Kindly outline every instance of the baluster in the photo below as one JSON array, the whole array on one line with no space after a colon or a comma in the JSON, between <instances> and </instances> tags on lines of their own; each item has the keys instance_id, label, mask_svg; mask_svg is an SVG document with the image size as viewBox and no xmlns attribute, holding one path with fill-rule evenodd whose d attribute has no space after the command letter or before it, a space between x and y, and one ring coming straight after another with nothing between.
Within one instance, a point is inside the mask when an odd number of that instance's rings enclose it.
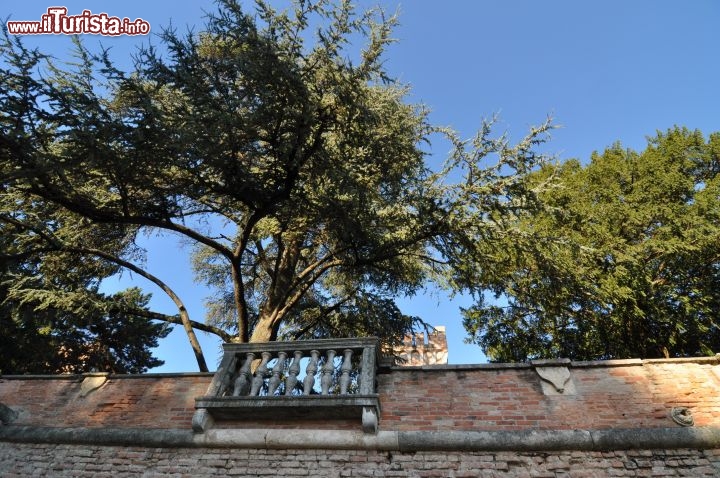
<instances>
[{"instance_id":1,"label":"baluster","mask_svg":"<svg viewBox=\"0 0 720 478\"><path fill-rule=\"evenodd\" d=\"M276 363L272 370L272 376L269 381L268 386L268 395L272 396L281 382L281 375L285 366L285 362L287 355L285 352L278 352L278 358Z\"/></svg>"},{"instance_id":2,"label":"baluster","mask_svg":"<svg viewBox=\"0 0 720 478\"><path fill-rule=\"evenodd\" d=\"M246 353L246 359L242 366L238 372L238 376L234 383L233 396L242 396L247 395L251 379L250 368L255 356L254 353Z\"/></svg>"},{"instance_id":3,"label":"baluster","mask_svg":"<svg viewBox=\"0 0 720 478\"><path fill-rule=\"evenodd\" d=\"M318 364L319 350L312 350L310 360L306 369L306 376L303 383L304 387L303 392L304 395L308 395L311 393L315 380L314 376L318 368Z\"/></svg>"},{"instance_id":4,"label":"baluster","mask_svg":"<svg viewBox=\"0 0 720 478\"><path fill-rule=\"evenodd\" d=\"M341 376L339 380L340 384L340 394L347 394L350 382L350 373L352 369L352 365L351 361L353 352L352 349L346 349L343 351L344 355L343 362L341 368Z\"/></svg>"},{"instance_id":5,"label":"baluster","mask_svg":"<svg viewBox=\"0 0 720 478\"><path fill-rule=\"evenodd\" d=\"M295 351L293 360L288 370L288 375L285 382L285 395L289 396L293 394L292 393L298 381L297 377L300 371L300 362L303 357L303 351Z\"/></svg>"},{"instance_id":6,"label":"baluster","mask_svg":"<svg viewBox=\"0 0 720 478\"><path fill-rule=\"evenodd\" d=\"M321 371L321 395L327 395L329 391L330 386L332 382L332 375L334 371L334 358L336 354L336 350L328 350L327 353L326 361Z\"/></svg>"},{"instance_id":7,"label":"baluster","mask_svg":"<svg viewBox=\"0 0 720 478\"><path fill-rule=\"evenodd\" d=\"M230 390L230 386L232 381L233 374L233 370L237 364L237 360L235 358L232 363L232 366L225 369L225 373L223 377L220 385L218 389L217 396L223 396L232 394L232 390Z\"/></svg>"},{"instance_id":8,"label":"baluster","mask_svg":"<svg viewBox=\"0 0 720 478\"><path fill-rule=\"evenodd\" d=\"M271 359L272 355L268 352L262 352L262 359L260 364L256 370L254 378L252 382L252 387L250 393L251 396L255 396L258 395L263 384L264 380L269 374L267 367L267 362Z\"/></svg>"}]
</instances>

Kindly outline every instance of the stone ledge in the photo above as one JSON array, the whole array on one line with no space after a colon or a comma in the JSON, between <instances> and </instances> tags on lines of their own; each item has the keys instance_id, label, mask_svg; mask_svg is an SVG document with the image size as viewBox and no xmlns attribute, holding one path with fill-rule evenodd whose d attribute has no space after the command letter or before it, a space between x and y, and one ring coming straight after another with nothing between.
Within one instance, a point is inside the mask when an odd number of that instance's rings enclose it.
<instances>
[{"instance_id":1,"label":"stone ledge","mask_svg":"<svg viewBox=\"0 0 720 478\"><path fill-rule=\"evenodd\" d=\"M720 364L720 353L713 356L697 357L666 358L650 359L644 359L643 362L650 364L661 364L665 363L676 364L684 363L713 364Z\"/></svg>"},{"instance_id":2,"label":"stone ledge","mask_svg":"<svg viewBox=\"0 0 720 478\"><path fill-rule=\"evenodd\" d=\"M640 449L680 449L684 448L711 449L720 447L720 427L709 427L705 428L654 428L632 429L580 430L533 430L511 431L443 432L399 432L399 441L400 451L529 451L598 451Z\"/></svg>"},{"instance_id":3,"label":"stone ledge","mask_svg":"<svg viewBox=\"0 0 720 478\"><path fill-rule=\"evenodd\" d=\"M183 372L161 373L129 374L115 374L100 372L93 372L84 374L26 375L0 375L0 380L55 380L82 381L86 377L91 377L102 376L106 377L110 380L123 379L143 379L166 378L201 377L213 378L214 372Z\"/></svg>"},{"instance_id":4,"label":"stone ledge","mask_svg":"<svg viewBox=\"0 0 720 478\"><path fill-rule=\"evenodd\" d=\"M79 382L84 379L84 375L80 374L58 374L56 375L0 375L0 381L9 380L22 380L26 381L37 380L50 380L73 381Z\"/></svg>"},{"instance_id":5,"label":"stone ledge","mask_svg":"<svg viewBox=\"0 0 720 478\"><path fill-rule=\"evenodd\" d=\"M0 427L0 441L20 443L39 443L120 446L173 447L192 446L192 431L175 429L121 428L53 427L11 426Z\"/></svg>"},{"instance_id":6,"label":"stone ledge","mask_svg":"<svg viewBox=\"0 0 720 478\"><path fill-rule=\"evenodd\" d=\"M32 375L0 375L0 380L60 380L81 381L87 376L106 376L110 379L136 379L186 377L203 377L212 378L215 372L174 372L172 373L119 374L94 373L82 374ZM570 361L568 365L571 368L592 368L634 366L641 366L647 364L679 364L692 363L714 365L720 365L720 353L713 356L658 359L619 359L588 361ZM529 369L534 367L529 363L484 363L480 364L453 364L410 366L402 366L383 364L387 369L394 371L438 371L461 370L492 370L515 369ZM534 361L536 364L543 361ZM558 359L564 361L568 359Z\"/></svg>"},{"instance_id":7,"label":"stone ledge","mask_svg":"<svg viewBox=\"0 0 720 478\"><path fill-rule=\"evenodd\" d=\"M691 363L713 365L720 365L720 353L713 356L652 359L641 359L637 358L588 361L572 361L568 359L550 359L536 360L526 363L493 363L471 364L447 364L412 366L404 366L396 365L390 366L389 370L396 372L428 371L479 370L531 369L540 366L566 366L570 368L603 368L637 366L661 364L684 364Z\"/></svg>"},{"instance_id":8,"label":"stone ledge","mask_svg":"<svg viewBox=\"0 0 720 478\"><path fill-rule=\"evenodd\" d=\"M381 431L374 435L354 431L257 429L233 430L212 430L203 434L194 434L189 430L167 429L63 428L16 426L2 426L0 430L0 441L19 443L44 443L85 445L184 448L315 449L343 449L397 451L594 451L640 449L709 449L720 448L720 427L583 430L465 431L432 432L428 431Z\"/></svg>"},{"instance_id":9,"label":"stone ledge","mask_svg":"<svg viewBox=\"0 0 720 478\"><path fill-rule=\"evenodd\" d=\"M644 362L642 359L634 358L632 359L613 359L607 360L585 361L572 361L570 365L573 368L603 368L618 367L639 366L643 366Z\"/></svg>"},{"instance_id":10,"label":"stone ledge","mask_svg":"<svg viewBox=\"0 0 720 478\"><path fill-rule=\"evenodd\" d=\"M332 419L359 417L364 407L371 407L379 413L380 409L379 399L377 393L372 395L319 395L297 396L243 397L196 397L196 409L206 409L216 419L243 419L247 418L280 420L287 419Z\"/></svg>"}]
</instances>

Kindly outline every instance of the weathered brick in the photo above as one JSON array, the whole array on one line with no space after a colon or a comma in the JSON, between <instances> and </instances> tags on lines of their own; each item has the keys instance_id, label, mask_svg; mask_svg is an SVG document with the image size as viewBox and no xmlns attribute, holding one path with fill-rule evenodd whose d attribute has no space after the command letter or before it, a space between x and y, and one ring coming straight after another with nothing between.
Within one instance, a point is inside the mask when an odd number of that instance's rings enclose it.
<instances>
[{"instance_id":1,"label":"weathered brick","mask_svg":"<svg viewBox=\"0 0 720 478\"><path fill-rule=\"evenodd\" d=\"M325 453L297 450L258 450L256 456L264 458L253 460L238 460L234 458L236 450L217 449L210 451L199 449L156 450L142 450L117 447L85 447L65 445L29 446L7 443L0 447L1 476L120 476L217 476L314 476L321 477L446 477L465 478L483 476L516 478L527 477L554 477L590 478L602 476L716 476L720 465L719 453L698 451L685 451L680 460L676 454L667 454L668 460L643 469L633 467L636 463L628 452L617 451L605 457L599 454L577 452L535 453L503 453L487 454L449 452L444 454L430 453L388 453L354 451ZM86 454L91 449L97 462L78 471L76 458ZM351 457L363 456L365 461L350 461ZM50 454L51 450L61 457L59 461ZM105 471L103 466L111 466L115 471ZM138 455L143 457L143 464L136 462Z\"/></svg>"},{"instance_id":2,"label":"weathered brick","mask_svg":"<svg viewBox=\"0 0 720 478\"><path fill-rule=\"evenodd\" d=\"M623 366L575 367L571 371L577 394L570 396L544 396L537 374L529 367L447 369L439 368L428 371L394 369L378 376L382 407L381 426L382 430L537 430L661 427L675 426L668 413L674 406L690 406L697 426L718 425L720 403L718 366L710 362L648 362ZM600 476L720 476L720 450L638 450L595 452L576 451L545 453L429 453L371 452L360 450L279 450L142 448L134 447L1 443L0 448L0 476L8 476L226 476L280 475L329 477L348 476L446 476L450 477L487 476L515 478L538 476L585 478ZM23 410L16 424L24 426L174 428L189 430L195 397L203 395L212 377L208 374L168 376L113 377L101 388L78 400L81 377L15 378L0 377L0 402ZM293 424L294 428L358 429L358 420L309 422L300 420ZM286 423L251 421L218 423L218 428L283 428Z\"/></svg>"}]
</instances>

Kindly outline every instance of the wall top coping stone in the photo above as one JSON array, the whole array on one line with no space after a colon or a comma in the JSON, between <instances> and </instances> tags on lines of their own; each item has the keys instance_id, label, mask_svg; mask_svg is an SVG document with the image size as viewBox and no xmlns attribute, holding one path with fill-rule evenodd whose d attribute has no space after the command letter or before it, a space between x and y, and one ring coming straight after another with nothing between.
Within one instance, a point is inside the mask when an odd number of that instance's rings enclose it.
<instances>
[{"instance_id":1,"label":"wall top coping stone","mask_svg":"<svg viewBox=\"0 0 720 478\"><path fill-rule=\"evenodd\" d=\"M531 369L537 367L545 367L560 366L572 368L602 368L636 366L663 364L683 364L692 363L712 365L720 365L720 353L714 356L659 359L624 359L589 361L572 361L568 359L553 359L535 360L528 363L495 363L473 364L455 364L408 366L394 366L390 367L392 371L435 371L458 370L493 370L516 369Z\"/></svg>"},{"instance_id":2,"label":"wall top coping stone","mask_svg":"<svg viewBox=\"0 0 720 478\"><path fill-rule=\"evenodd\" d=\"M570 359L564 358L558 358L556 359L549 359L531 360L530 363L534 366L568 366L572 363Z\"/></svg>"},{"instance_id":3,"label":"wall top coping stone","mask_svg":"<svg viewBox=\"0 0 720 478\"><path fill-rule=\"evenodd\" d=\"M637 366L663 364L684 364L691 363L711 365L720 365L720 353L713 356L659 359L629 359L586 361L571 361L564 359L537 360L530 363L494 363L472 364L450 364L411 366L394 366L388 367L393 371L445 371L527 369L531 369L538 366L564 366L572 368L592 368ZM138 379L200 377L212 378L215 372L184 372L162 373L129 374L117 374L93 372L84 374L54 374L4 375L0 375L0 380L57 380L82 381L87 377L104 376L110 379Z\"/></svg>"},{"instance_id":4,"label":"wall top coping stone","mask_svg":"<svg viewBox=\"0 0 720 478\"><path fill-rule=\"evenodd\" d=\"M103 376L113 380L120 379L144 379L167 378L202 377L212 378L215 372L186 372L131 374L123 374L101 373L94 372L83 374L52 374L42 375L38 374L32 375L0 375L0 380L58 380L81 381L88 377L94 377Z\"/></svg>"}]
</instances>

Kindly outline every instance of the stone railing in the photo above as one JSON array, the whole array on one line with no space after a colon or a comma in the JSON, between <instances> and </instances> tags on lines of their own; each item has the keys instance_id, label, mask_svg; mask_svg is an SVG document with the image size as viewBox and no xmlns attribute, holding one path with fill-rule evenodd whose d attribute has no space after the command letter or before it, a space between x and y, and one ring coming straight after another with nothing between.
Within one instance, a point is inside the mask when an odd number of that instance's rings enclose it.
<instances>
[{"instance_id":1,"label":"stone railing","mask_svg":"<svg viewBox=\"0 0 720 478\"><path fill-rule=\"evenodd\" d=\"M205 395L196 399L196 411L192 421L195 432L204 432L217 420L251 419L256 420L326 419L361 417L363 430L369 433L376 433L380 406L375 387L379 348L377 339L331 339L307 341L242 344L224 344L224 357Z\"/></svg>"}]
</instances>

